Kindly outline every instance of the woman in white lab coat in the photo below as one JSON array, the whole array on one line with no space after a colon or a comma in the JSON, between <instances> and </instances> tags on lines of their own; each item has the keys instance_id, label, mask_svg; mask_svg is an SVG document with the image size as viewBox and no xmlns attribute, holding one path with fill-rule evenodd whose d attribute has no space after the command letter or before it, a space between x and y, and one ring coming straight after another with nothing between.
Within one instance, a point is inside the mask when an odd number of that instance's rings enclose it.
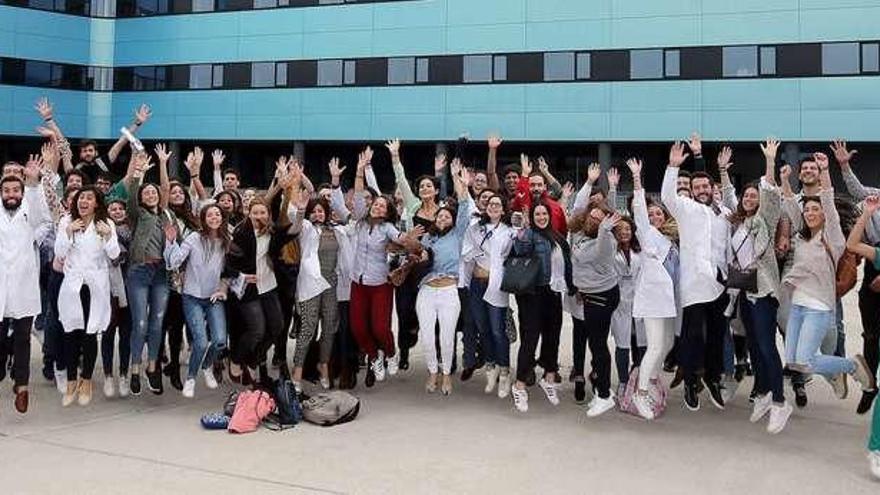
<instances>
[{"instance_id":1,"label":"woman in white lab coat","mask_svg":"<svg viewBox=\"0 0 880 495\"><path fill-rule=\"evenodd\" d=\"M60 289L58 301L59 317L65 332L65 349L68 379L66 392L62 399L62 406L68 406L78 397L78 404L85 406L90 402L92 395L91 379L97 356L97 334L107 328L111 319L110 286L110 260L119 256L120 250L113 222L108 220L102 194L93 187L85 187L74 195L70 214L62 219L58 228L55 244L55 257L63 260L65 277Z\"/></svg>"},{"instance_id":2,"label":"woman in white lab coat","mask_svg":"<svg viewBox=\"0 0 880 495\"><path fill-rule=\"evenodd\" d=\"M619 275L620 301L615 311L612 315L611 326L611 331L615 344L615 362L618 374L619 384L618 396L622 396L623 391L629 378L630 366L639 366L646 347L646 340L642 318L633 317L633 301L635 290L635 281L638 277L641 267L641 247L635 235L636 227L632 219L628 217L622 217L619 225L615 228L614 233L618 243L618 249L615 255L615 266Z\"/></svg>"}]
</instances>

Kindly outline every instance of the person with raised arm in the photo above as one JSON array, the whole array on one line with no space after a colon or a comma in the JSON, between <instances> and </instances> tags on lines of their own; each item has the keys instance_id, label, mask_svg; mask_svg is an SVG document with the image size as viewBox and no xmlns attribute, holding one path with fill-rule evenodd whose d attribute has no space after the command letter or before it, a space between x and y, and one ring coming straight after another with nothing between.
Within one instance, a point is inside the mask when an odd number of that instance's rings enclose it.
<instances>
[{"instance_id":1,"label":"person with raised arm","mask_svg":"<svg viewBox=\"0 0 880 495\"><path fill-rule=\"evenodd\" d=\"M531 161L527 155L522 153L520 163L522 175L517 187L517 192L511 202L510 210L528 215L533 204L544 203L551 212L551 222L554 230L564 236L568 234L565 212L561 205L548 194L547 176L540 171L533 170ZM541 158L540 163L541 168L549 171L548 165Z\"/></svg>"}]
</instances>

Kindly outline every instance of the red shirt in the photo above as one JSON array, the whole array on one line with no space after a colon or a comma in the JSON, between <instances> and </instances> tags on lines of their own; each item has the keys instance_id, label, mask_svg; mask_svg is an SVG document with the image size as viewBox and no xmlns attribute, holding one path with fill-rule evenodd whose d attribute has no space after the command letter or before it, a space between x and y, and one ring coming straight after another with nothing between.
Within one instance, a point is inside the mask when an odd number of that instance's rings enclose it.
<instances>
[{"instance_id":1,"label":"red shirt","mask_svg":"<svg viewBox=\"0 0 880 495\"><path fill-rule=\"evenodd\" d=\"M541 197L541 202L548 206L550 213L550 219L552 228L557 232L563 235L567 235L567 225L565 212L561 205L549 196L545 190ZM509 207L511 211L520 211L528 215L532 207L532 196L529 189L529 184L528 177L521 177L517 187L517 192L511 199Z\"/></svg>"}]
</instances>

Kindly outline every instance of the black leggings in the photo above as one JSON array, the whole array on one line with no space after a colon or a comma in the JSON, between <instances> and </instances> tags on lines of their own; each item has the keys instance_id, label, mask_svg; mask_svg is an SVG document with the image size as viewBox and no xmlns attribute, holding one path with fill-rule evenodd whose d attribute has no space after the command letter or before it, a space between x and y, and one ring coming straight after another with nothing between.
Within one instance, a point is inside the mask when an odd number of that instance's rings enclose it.
<instances>
[{"instance_id":1,"label":"black leggings","mask_svg":"<svg viewBox=\"0 0 880 495\"><path fill-rule=\"evenodd\" d=\"M573 332L574 348L574 373L576 378L583 378L584 363L587 344L589 344L591 355L592 374L596 377L595 384L596 390L600 398L606 399L610 396L611 357L608 345L608 340L611 322L611 318L619 303L620 297L619 287L616 286L610 290L598 293L581 293L584 309L584 319L582 325L576 325Z\"/></svg>"},{"instance_id":2,"label":"black leggings","mask_svg":"<svg viewBox=\"0 0 880 495\"><path fill-rule=\"evenodd\" d=\"M131 322L130 312L128 307L119 307L119 299L114 296L111 300L111 321L101 339L101 350L103 370L106 376L113 376L114 345L116 341L117 332L119 337L118 343L119 363L119 376L126 376L128 373L130 354Z\"/></svg>"},{"instance_id":3,"label":"black leggings","mask_svg":"<svg viewBox=\"0 0 880 495\"><path fill-rule=\"evenodd\" d=\"M86 380L91 380L97 358L97 334L87 334L85 329L65 329L64 342L68 383L73 383L80 377ZM88 328L90 301L90 291L84 284L80 290L80 299L83 309L84 327ZM82 356L82 368L78 378L80 360Z\"/></svg>"},{"instance_id":4,"label":"black leggings","mask_svg":"<svg viewBox=\"0 0 880 495\"><path fill-rule=\"evenodd\" d=\"M259 295L256 299L238 304L238 308L241 318L242 327L236 331L238 335L236 348L232 351L238 354L234 361L252 368L265 364L267 351L277 340L277 335L281 332L283 317L276 290Z\"/></svg>"},{"instance_id":5,"label":"black leggings","mask_svg":"<svg viewBox=\"0 0 880 495\"><path fill-rule=\"evenodd\" d=\"M165 344L166 338L169 345L169 363L172 367L179 366L180 355L183 344L183 333L185 321L182 305L182 294L170 289L166 310L163 321L162 342L160 349L160 362L163 362L162 357L165 353Z\"/></svg>"},{"instance_id":6,"label":"black leggings","mask_svg":"<svg viewBox=\"0 0 880 495\"><path fill-rule=\"evenodd\" d=\"M18 319L6 319L0 322L0 382L5 377L8 357L12 355L13 361L12 376L15 387L27 386L29 382L30 368L31 339L30 332L34 318L29 317ZM12 326L12 335L9 336L8 327Z\"/></svg>"},{"instance_id":7,"label":"black leggings","mask_svg":"<svg viewBox=\"0 0 880 495\"><path fill-rule=\"evenodd\" d=\"M528 309L520 312L520 345L517 357L516 380L526 382L534 370L535 362L535 353L540 338L540 356L537 363L543 368L545 373L554 373L558 371L558 359L559 343L562 321L562 311L560 295L552 290L549 286L538 286L534 294L518 295L516 299L519 308Z\"/></svg>"},{"instance_id":8,"label":"black leggings","mask_svg":"<svg viewBox=\"0 0 880 495\"><path fill-rule=\"evenodd\" d=\"M874 292L868 287L863 287L859 292L859 307L861 315L861 320L863 324L863 353L871 373L876 375L878 370L878 360L880 360L880 294ZM868 263L866 263L865 277L876 276L876 272L869 272L867 268ZM865 279L870 282L874 277Z\"/></svg>"}]
</instances>

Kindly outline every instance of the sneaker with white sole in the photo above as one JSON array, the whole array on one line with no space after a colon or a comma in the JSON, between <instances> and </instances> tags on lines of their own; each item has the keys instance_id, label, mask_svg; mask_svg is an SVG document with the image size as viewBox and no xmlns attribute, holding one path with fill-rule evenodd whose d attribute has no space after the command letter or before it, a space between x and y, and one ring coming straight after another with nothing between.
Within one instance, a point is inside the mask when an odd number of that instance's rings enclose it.
<instances>
[{"instance_id":1,"label":"sneaker with white sole","mask_svg":"<svg viewBox=\"0 0 880 495\"><path fill-rule=\"evenodd\" d=\"M759 421L770 411L772 404L772 397L770 393L768 393L761 396L757 396L754 401L753 406L753 410L750 417L750 422L755 423Z\"/></svg>"},{"instance_id":2,"label":"sneaker with white sole","mask_svg":"<svg viewBox=\"0 0 880 495\"><path fill-rule=\"evenodd\" d=\"M528 411L528 393L525 388L519 389L513 384L511 391L515 407L518 411L524 413Z\"/></svg>"},{"instance_id":3,"label":"sneaker with white sole","mask_svg":"<svg viewBox=\"0 0 880 495\"><path fill-rule=\"evenodd\" d=\"M653 399L649 393L642 393L636 392L632 397L632 401L640 416L647 420L652 420L655 418L654 409L654 403Z\"/></svg>"},{"instance_id":4,"label":"sneaker with white sole","mask_svg":"<svg viewBox=\"0 0 880 495\"><path fill-rule=\"evenodd\" d=\"M196 382L194 378L187 378L183 386L182 395L187 398L194 398L194 393Z\"/></svg>"},{"instance_id":5,"label":"sneaker with white sole","mask_svg":"<svg viewBox=\"0 0 880 495\"><path fill-rule=\"evenodd\" d=\"M498 397L503 399L509 395L511 386L511 382L510 375L509 371L505 370L500 372L498 383Z\"/></svg>"},{"instance_id":6,"label":"sneaker with white sole","mask_svg":"<svg viewBox=\"0 0 880 495\"><path fill-rule=\"evenodd\" d=\"M876 451L871 451L868 453L869 465L872 475L878 480L880 480L880 450Z\"/></svg>"},{"instance_id":7,"label":"sneaker with white sole","mask_svg":"<svg viewBox=\"0 0 880 495\"><path fill-rule=\"evenodd\" d=\"M772 404L770 407L770 417L767 428L767 432L771 434L778 434L784 429L793 411L792 407L787 401L782 405Z\"/></svg>"},{"instance_id":8,"label":"sneaker with white sole","mask_svg":"<svg viewBox=\"0 0 880 495\"><path fill-rule=\"evenodd\" d=\"M64 394L67 392L67 374L66 370L58 370L57 367L54 371L54 374L56 387L59 393Z\"/></svg>"},{"instance_id":9,"label":"sneaker with white sole","mask_svg":"<svg viewBox=\"0 0 880 495\"><path fill-rule=\"evenodd\" d=\"M386 359L386 367L388 376L394 376L398 373L399 369L399 353L395 353L395 355Z\"/></svg>"},{"instance_id":10,"label":"sneaker with white sole","mask_svg":"<svg viewBox=\"0 0 880 495\"><path fill-rule=\"evenodd\" d=\"M597 417L614 408L615 406L615 402L614 398L610 396L606 398L603 398L596 396L590 404L589 408L587 411L587 417L592 418Z\"/></svg>"},{"instance_id":11,"label":"sneaker with white sole","mask_svg":"<svg viewBox=\"0 0 880 495\"><path fill-rule=\"evenodd\" d=\"M113 376L105 376L103 383L103 392L105 397L109 398L113 398L116 394L116 389Z\"/></svg>"},{"instance_id":12,"label":"sneaker with white sole","mask_svg":"<svg viewBox=\"0 0 880 495\"><path fill-rule=\"evenodd\" d=\"M547 379L541 378L539 382L539 386L543 391L548 400L552 405L557 406L559 405L560 401L557 393L556 384L551 382L545 381Z\"/></svg>"},{"instance_id":13,"label":"sneaker with white sole","mask_svg":"<svg viewBox=\"0 0 880 495\"><path fill-rule=\"evenodd\" d=\"M831 376L827 376L823 375L823 378L828 382L837 398L842 400L847 398L848 392L847 375L843 373L839 373Z\"/></svg>"},{"instance_id":14,"label":"sneaker with white sole","mask_svg":"<svg viewBox=\"0 0 880 495\"><path fill-rule=\"evenodd\" d=\"M484 391L487 395L493 392L497 383L499 376L500 370L496 365L487 364L485 374L487 382Z\"/></svg>"},{"instance_id":15,"label":"sneaker with white sole","mask_svg":"<svg viewBox=\"0 0 880 495\"><path fill-rule=\"evenodd\" d=\"M871 371L863 355L857 354L853 358L855 365L855 370L853 373L853 377L862 387L862 391L867 391L874 390L876 387L875 375Z\"/></svg>"},{"instance_id":16,"label":"sneaker with white sole","mask_svg":"<svg viewBox=\"0 0 880 495\"><path fill-rule=\"evenodd\" d=\"M213 390L218 388L219 384L218 383L211 367L202 370L203 379L205 384L206 388Z\"/></svg>"},{"instance_id":17,"label":"sneaker with white sole","mask_svg":"<svg viewBox=\"0 0 880 495\"><path fill-rule=\"evenodd\" d=\"M118 378L118 385L119 397L124 398L128 397L131 393L128 376L123 375Z\"/></svg>"},{"instance_id":18,"label":"sneaker with white sole","mask_svg":"<svg viewBox=\"0 0 880 495\"><path fill-rule=\"evenodd\" d=\"M371 365L371 368L375 376L375 380L380 382L385 380L386 372L384 362L384 358L380 350L380 352L376 359L374 359Z\"/></svg>"}]
</instances>

